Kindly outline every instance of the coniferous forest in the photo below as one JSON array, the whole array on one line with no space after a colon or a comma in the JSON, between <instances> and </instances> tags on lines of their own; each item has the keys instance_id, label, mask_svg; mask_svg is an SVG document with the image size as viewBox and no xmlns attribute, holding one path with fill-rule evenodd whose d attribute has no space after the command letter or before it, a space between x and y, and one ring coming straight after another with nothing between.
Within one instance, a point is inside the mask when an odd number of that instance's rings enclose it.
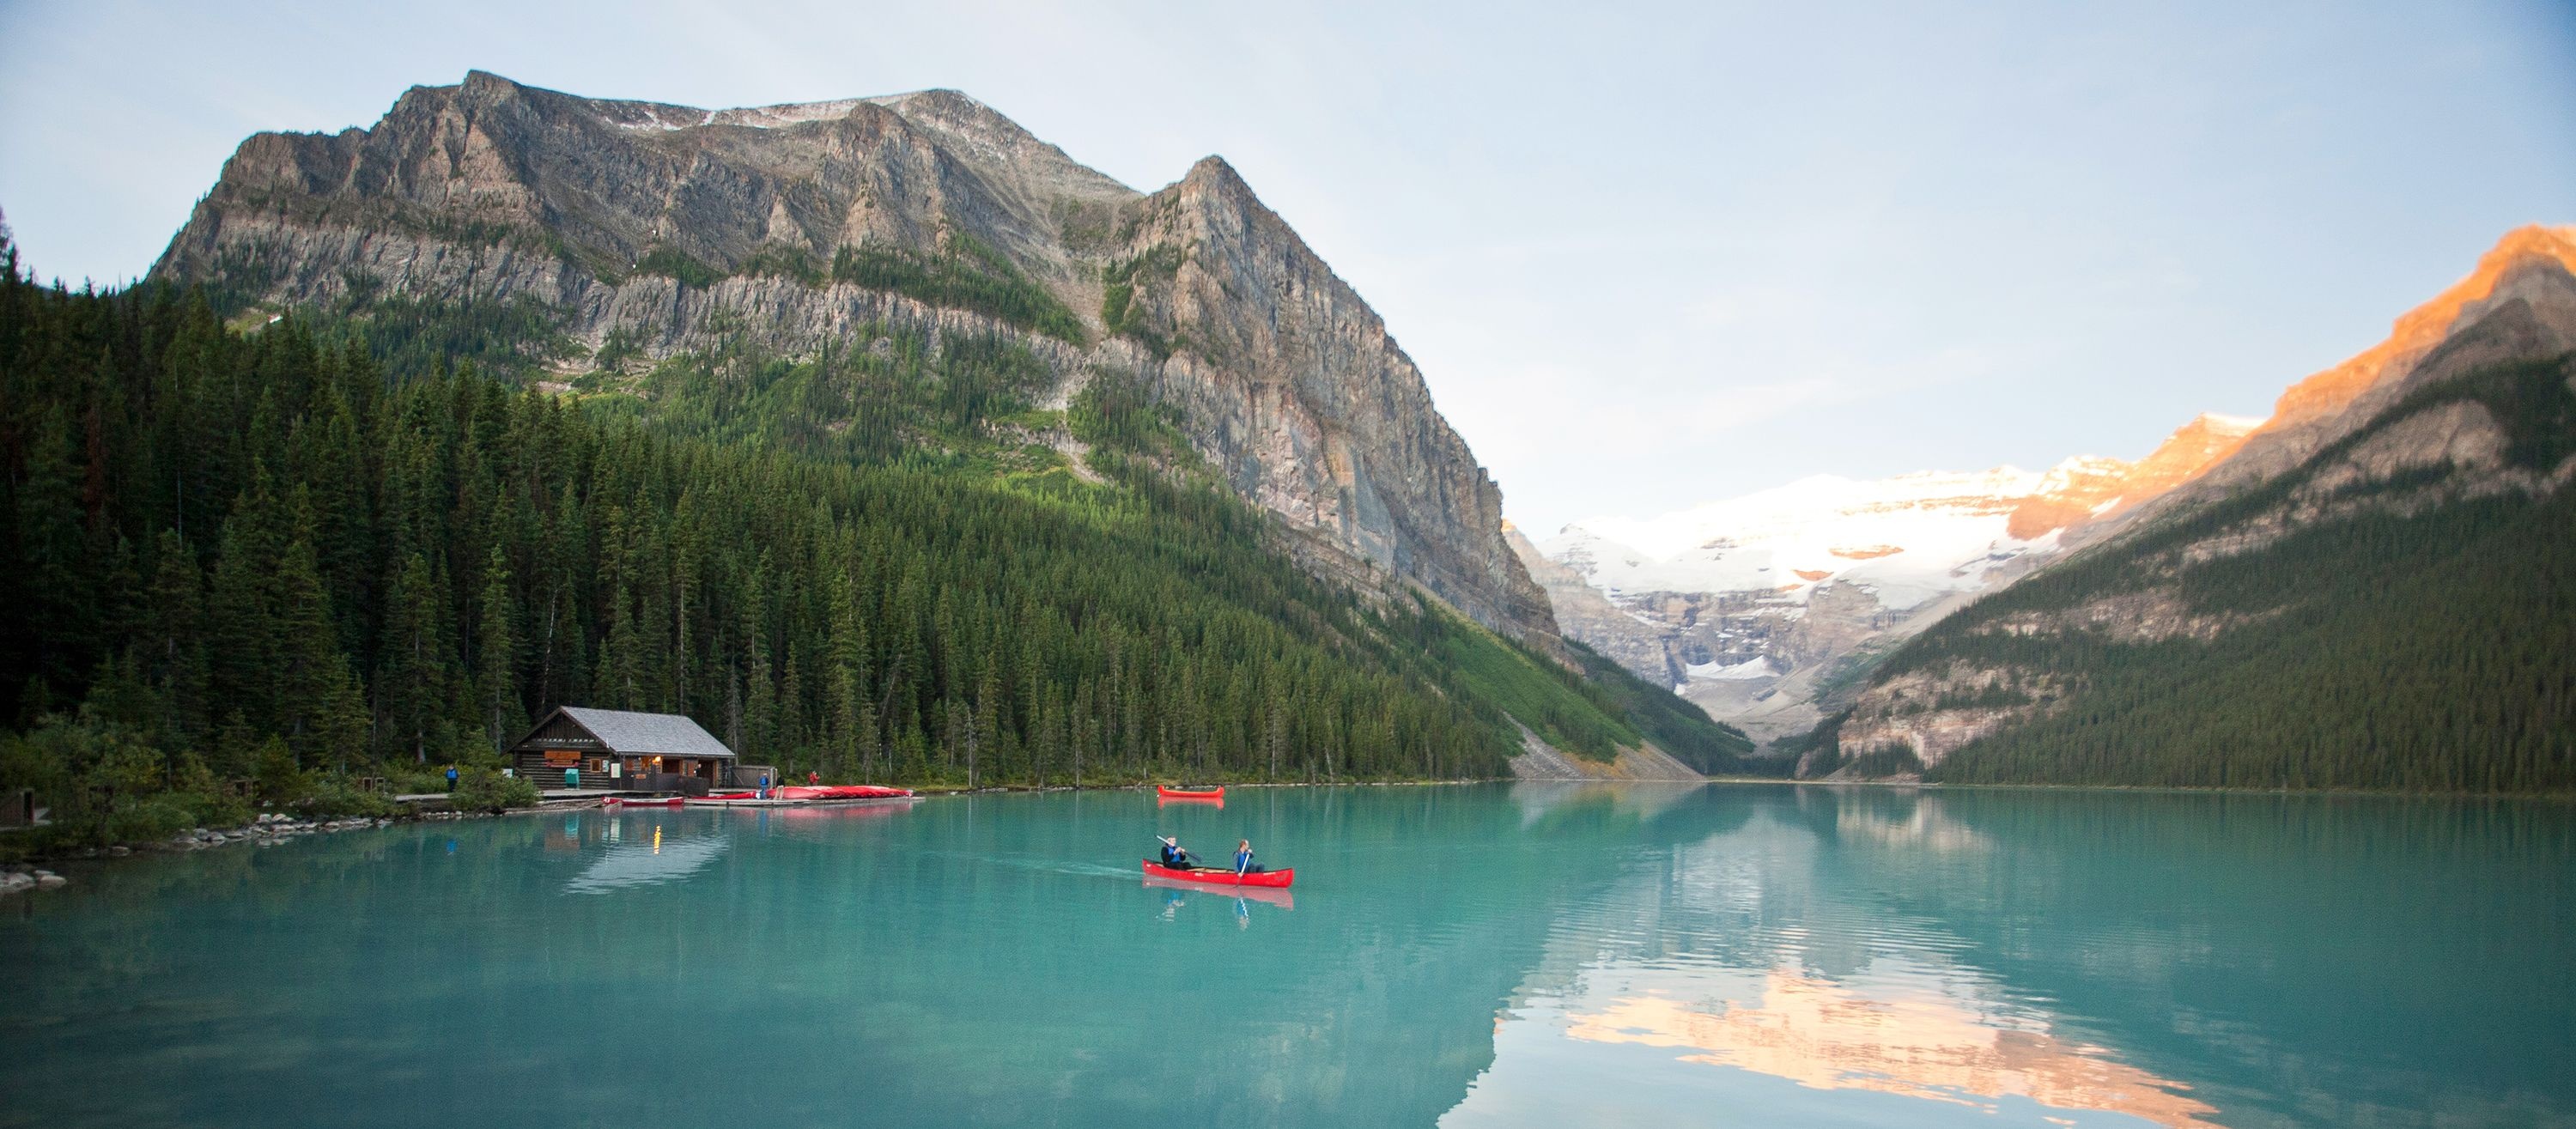
<instances>
[{"instance_id":1,"label":"coniferous forest","mask_svg":"<svg viewBox=\"0 0 2576 1129\"><path fill-rule=\"evenodd\" d=\"M425 355L417 333L389 341L291 316L228 328L202 293L149 283L102 295L33 285L0 250L0 500L8 517L0 597L0 785L36 787L62 813L93 806L126 837L218 817L247 780L272 800L334 791L346 775L420 776L451 761L487 769L536 714L557 703L687 713L753 761L842 782L1095 785L1159 779L1323 780L1492 777L1520 744L1514 716L1576 753L1605 757L1644 734L1707 769L1730 769L1749 743L1697 714L1634 709L1650 689L1596 669L1588 679L1417 598L1376 605L1314 579L1265 546L1266 518L1182 467L1171 425L1145 397L1101 380L1065 414L1092 445L1085 476L1046 449L987 443L976 458L895 448L892 434L991 435L990 419L1025 410L1026 367L1001 347L965 340L935 361L912 339L842 382L879 391L854 433L806 427L775 404L755 427L669 384L672 419L647 419L634 397L554 395ZM805 397L831 373L763 362L738 396Z\"/></svg>"}]
</instances>

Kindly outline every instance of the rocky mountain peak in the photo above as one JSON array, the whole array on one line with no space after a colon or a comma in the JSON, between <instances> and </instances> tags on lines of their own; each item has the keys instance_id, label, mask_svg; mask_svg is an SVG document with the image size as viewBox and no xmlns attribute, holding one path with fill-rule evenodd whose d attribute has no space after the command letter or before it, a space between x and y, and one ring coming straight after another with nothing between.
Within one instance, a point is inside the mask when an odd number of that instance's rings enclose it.
<instances>
[{"instance_id":1,"label":"rocky mountain peak","mask_svg":"<svg viewBox=\"0 0 2576 1129\"><path fill-rule=\"evenodd\" d=\"M1195 161L1179 184L1231 194L1250 196L1250 187L1237 170L1220 155L1210 154Z\"/></svg>"},{"instance_id":2,"label":"rocky mountain peak","mask_svg":"<svg viewBox=\"0 0 2576 1129\"><path fill-rule=\"evenodd\" d=\"M2176 430L2146 457L2135 462L2099 456L2076 456L2061 462L2043 477L2037 489L2017 507L2007 529L2013 538L2032 541L2055 531L2072 529L2142 504L2193 478L2235 452L2264 421L2205 412Z\"/></svg>"},{"instance_id":3,"label":"rocky mountain peak","mask_svg":"<svg viewBox=\"0 0 2576 1129\"><path fill-rule=\"evenodd\" d=\"M2136 502L2166 491L2232 455L2266 420L2215 413L2203 413L2177 430L2144 459L2132 465L2124 490Z\"/></svg>"},{"instance_id":4,"label":"rocky mountain peak","mask_svg":"<svg viewBox=\"0 0 2576 1129\"><path fill-rule=\"evenodd\" d=\"M2232 444L2224 454L2148 503L2084 530L2086 541L2106 538L2168 510L2204 502L2289 471L2434 376L2457 371L2484 358L2539 355L2576 346L2569 327L2576 326L2576 228L2531 225L2507 233L2466 278L2395 320L2390 337L2340 364L2294 383L2278 398L2275 413Z\"/></svg>"},{"instance_id":5,"label":"rocky mountain peak","mask_svg":"<svg viewBox=\"0 0 2576 1129\"><path fill-rule=\"evenodd\" d=\"M958 333L1022 346L1053 380L1041 401L1060 406L1094 379L1133 381L1177 411L1189 441L1243 498L1279 516L1301 558L1320 572L1388 592L1417 585L1486 624L1545 644L1556 631L1546 600L1502 539L1499 490L1433 404L1420 374L1372 311L1221 158L1201 159L1181 180L1147 197L1083 165L979 101L947 90L713 110L667 103L583 98L476 71L455 87L412 87L374 127L326 136L263 132L245 141L155 268L156 277L217 284L248 303L279 309L381 299L509 303L543 312L550 329L594 351L614 336L642 350L627 366L726 349L794 359L848 346L851 333L903 326L939 343ZM968 271L979 287L1009 291L1018 317L863 273L839 271L843 255L890 257L916 271Z\"/></svg>"},{"instance_id":6,"label":"rocky mountain peak","mask_svg":"<svg viewBox=\"0 0 2576 1129\"><path fill-rule=\"evenodd\" d=\"M2526 269L2537 266L2563 274L2576 272L2576 228L2529 225L2507 233L2466 278L2396 319L2388 339L2327 370L2312 375L2291 386L2277 401L2274 413L2263 430L2280 430L2338 411L2392 371L2402 371L2459 326L2473 319L2512 287L2508 284Z\"/></svg>"}]
</instances>

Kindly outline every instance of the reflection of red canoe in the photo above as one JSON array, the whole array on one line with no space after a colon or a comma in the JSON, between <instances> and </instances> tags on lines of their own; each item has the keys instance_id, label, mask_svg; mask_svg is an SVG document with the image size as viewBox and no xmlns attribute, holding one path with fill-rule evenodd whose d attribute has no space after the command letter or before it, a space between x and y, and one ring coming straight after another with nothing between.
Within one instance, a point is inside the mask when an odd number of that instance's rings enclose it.
<instances>
[{"instance_id":1,"label":"reflection of red canoe","mask_svg":"<svg viewBox=\"0 0 2576 1129\"><path fill-rule=\"evenodd\" d=\"M919 797L908 795L877 797L779 798L690 798L685 802L692 808L755 809L765 812L780 812L792 810L838 810L869 807L906 808L919 801Z\"/></svg>"},{"instance_id":2,"label":"reflection of red canoe","mask_svg":"<svg viewBox=\"0 0 2576 1129\"><path fill-rule=\"evenodd\" d=\"M1146 888L1194 891L1205 893L1212 897L1239 898L1293 910L1295 906L1292 892L1284 889L1253 887L1237 887L1222 891L1213 891L1198 883L1149 875L1142 880Z\"/></svg>"},{"instance_id":3,"label":"reflection of red canoe","mask_svg":"<svg viewBox=\"0 0 2576 1129\"><path fill-rule=\"evenodd\" d=\"M1158 786L1158 797L1164 799L1213 800L1222 800L1224 793L1223 787L1203 791L1178 789Z\"/></svg>"},{"instance_id":4,"label":"reflection of red canoe","mask_svg":"<svg viewBox=\"0 0 2576 1129\"><path fill-rule=\"evenodd\" d=\"M849 820L890 816L911 811L913 804L885 801L871 802L844 802L797 804L761 809L760 814L765 818L777 820Z\"/></svg>"},{"instance_id":5,"label":"reflection of red canoe","mask_svg":"<svg viewBox=\"0 0 2576 1129\"><path fill-rule=\"evenodd\" d=\"M786 785L770 789L770 799L874 799L908 797L914 795L913 791L894 787L867 785L811 786Z\"/></svg>"},{"instance_id":6,"label":"reflection of red canoe","mask_svg":"<svg viewBox=\"0 0 2576 1129\"><path fill-rule=\"evenodd\" d=\"M1286 888L1293 884L1294 868L1272 871L1260 871L1238 875L1232 869L1209 867L1182 869L1166 867L1149 859L1142 862L1144 873L1148 876L1208 885Z\"/></svg>"}]
</instances>

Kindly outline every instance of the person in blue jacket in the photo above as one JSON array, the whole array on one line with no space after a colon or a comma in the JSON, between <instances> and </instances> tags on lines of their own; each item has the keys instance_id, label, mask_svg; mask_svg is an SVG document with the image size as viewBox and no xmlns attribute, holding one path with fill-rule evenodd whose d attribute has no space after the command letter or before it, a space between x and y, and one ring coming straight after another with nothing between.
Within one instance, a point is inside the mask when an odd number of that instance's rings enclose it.
<instances>
[{"instance_id":1,"label":"person in blue jacket","mask_svg":"<svg viewBox=\"0 0 2576 1129\"><path fill-rule=\"evenodd\" d=\"M1157 837L1162 845L1159 862L1164 867L1175 869L1185 869L1189 867L1188 853L1178 845L1175 837Z\"/></svg>"},{"instance_id":2,"label":"person in blue jacket","mask_svg":"<svg viewBox=\"0 0 2576 1129\"><path fill-rule=\"evenodd\" d=\"M1253 864L1254 853L1247 839L1239 840L1235 860L1235 871L1240 876L1249 873L1261 872L1263 868Z\"/></svg>"}]
</instances>

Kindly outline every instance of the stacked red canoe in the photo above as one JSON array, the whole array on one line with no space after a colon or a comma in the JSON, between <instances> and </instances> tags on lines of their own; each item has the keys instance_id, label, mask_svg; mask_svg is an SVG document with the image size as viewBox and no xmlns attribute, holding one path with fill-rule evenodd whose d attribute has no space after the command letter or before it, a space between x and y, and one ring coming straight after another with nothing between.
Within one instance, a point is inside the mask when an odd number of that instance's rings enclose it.
<instances>
[{"instance_id":1,"label":"stacked red canoe","mask_svg":"<svg viewBox=\"0 0 2576 1129\"><path fill-rule=\"evenodd\" d=\"M871 799L908 797L914 795L912 791L895 787L867 785L815 786L785 785L770 789L769 798L780 799Z\"/></svg>"}]
</instances>

